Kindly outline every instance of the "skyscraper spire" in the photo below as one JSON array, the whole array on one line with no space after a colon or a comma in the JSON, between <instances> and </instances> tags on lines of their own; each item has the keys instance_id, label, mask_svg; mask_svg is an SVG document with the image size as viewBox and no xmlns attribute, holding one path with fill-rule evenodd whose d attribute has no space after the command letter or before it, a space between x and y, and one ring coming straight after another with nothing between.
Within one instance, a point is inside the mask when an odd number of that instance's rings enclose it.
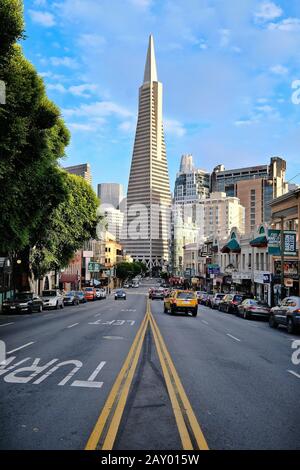
<instances>
[{"instance_id":1,"label":"skyscraper spire","mask_svg":"<svg viewBox=\"0 0 300 470\"><path fill-rule=\"evenodd\" d=\"M148 82L158 81L157 75L157 71L155 55L154 46L154 42L152 34L151 34L149 38L149 42L146 62L144 76L144 83L150 83Z\"/></svg>"},{"instance_id":2,"label":"skyscraper spire","mask_svg":"<svg viewBox=\"0 0 300 470\"><path fill-rule=\"evenodd\" d=\"M144 82L139 90L139 111L128 186L126 217L123 230L124 239L123 244L128 254L132 256L134 260L145 262L150 270L155 270L163 267L168 260L169 256L169 211L171 204L171 197L162 115L163 88L157 77L153 38L151 34L149 42L144 78Z\"/></svg>"}]
</instances>

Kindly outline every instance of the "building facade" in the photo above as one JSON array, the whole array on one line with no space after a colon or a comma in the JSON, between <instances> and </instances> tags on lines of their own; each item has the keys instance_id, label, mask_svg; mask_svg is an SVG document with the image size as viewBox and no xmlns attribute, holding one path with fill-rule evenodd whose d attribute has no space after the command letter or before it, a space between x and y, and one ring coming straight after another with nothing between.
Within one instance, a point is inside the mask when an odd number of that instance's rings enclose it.
<instances>
[{"instance_id":1,"label":"building facade","mask_svg":"<svg viewBox=\"0 0 300 470\"><path fill-rule=\"evenodd\" d=\"M84 163L86 164L82 164L73 166L66 167L64 168L68 173L73 174L79 176L83 178L91 185L92 185L92 181L91 168L89 163Z\"/></svg>"},{"instance_id":2,"label":"building facade","mask_svg":"<svg viewBox=\"0 0 300 470\"><path fill-rule=\"evenodd\" d=\"M174 192L174 203L183 205L195 203L196 201L207 198L209 196L210 186L210 174L204 170L194 168L193 155L183 155L181 159L180 170L176 178Z\"/></svg>"},{"instance_id":3,"label":"building facade","mask_svg":"<svg viewBox=\"0 0 300 470\"><path fill-rule=\"evenodd\" d=\"M137 125L127 193L126 226L124 245L126 252L132 256L134 260L145 262L150 269L159 269L169 261L169 243L170 221L171 197L163 126L162 115L162 84L158 81L155 58L153 37L150 36L143 83L139 91L139 105Z\"/></svg>"},{"instance_id":4,"label":"building facade","mask_svg":"<svg viewBox=\"0 0 300 470\"><path fill-rule=\"evenodd\" d=\"M120 207L121 201L123 200L124 196L124 192L123 185L116 183L100 183L102 184L98 184L97 193L101 203L101 205L109 205L113 207L115 209L119 209Z\"/></svg>"}]
</instances>

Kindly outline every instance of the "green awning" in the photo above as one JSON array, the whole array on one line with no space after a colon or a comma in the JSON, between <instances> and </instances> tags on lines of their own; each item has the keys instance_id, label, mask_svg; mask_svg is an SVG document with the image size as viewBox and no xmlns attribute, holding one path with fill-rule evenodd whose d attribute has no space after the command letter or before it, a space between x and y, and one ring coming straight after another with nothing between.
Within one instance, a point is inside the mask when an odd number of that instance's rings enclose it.
<instances>
[{"instance_id":1,"label":"green awning","mask_svg":"<svg viewBox=\"0 0 300 470\"><path fill-rule=\"evenodd\" d=\"M268 241L266 236L264 235L265 236L260 236L251 241L250 244L253 247L267 247L268 245Z\"/></svg>"},{"instance_id":2,"label":"green awning","mask_svg":"<svg viewBox=\"0 0 300 470\"><path fill-rule=\"evenodd\" d=\"M226 253L231 252L239 253L241 251L240 246L238 242L235 238L233 238L221 249L222 253Z\"/></svg>"}]
</instances>

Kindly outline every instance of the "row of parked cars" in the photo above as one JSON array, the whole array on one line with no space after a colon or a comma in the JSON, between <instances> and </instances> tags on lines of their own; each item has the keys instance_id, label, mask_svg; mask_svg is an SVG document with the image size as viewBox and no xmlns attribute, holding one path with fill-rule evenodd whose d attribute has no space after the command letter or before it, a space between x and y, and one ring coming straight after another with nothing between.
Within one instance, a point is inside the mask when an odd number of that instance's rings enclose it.
<instances>
[{"instance_id":1,"label":"row of parked cars","mask_svg":"<svg viewBox=\"0 0 300 470\"><path fill-rule=\"evenodd\" d=\"M79 291L72 291L64 292L57 289L43 291L41 296L31 292L24 292L16 293L13 298L4 300L2 308L3 313L25 313L42 312L43 309L62 309L66 305L79 305L80 303L84 303L88 301L93 301L106 298L106 290L102 288L87 287Z\"/></svg>"},{"instance_id":2,"label":"row of parked cars","mask_svg":"<svg viewBox=\"0 0 300 470\"><path fill-rule=\"evenodd\" d=\"M262 317L268 320L271 328L276 328L280 325L287 327L288 332L292 334L296 331L300 329L300 297L294 296L287 297L280 302L278 306L271 308L269 306L266 302L254 299L249 295L237 293L224 294L224 293L209 294L205 292L197 292L198 303L223 312L235 314L246 319Z\"/></svg>"}]
</instances>

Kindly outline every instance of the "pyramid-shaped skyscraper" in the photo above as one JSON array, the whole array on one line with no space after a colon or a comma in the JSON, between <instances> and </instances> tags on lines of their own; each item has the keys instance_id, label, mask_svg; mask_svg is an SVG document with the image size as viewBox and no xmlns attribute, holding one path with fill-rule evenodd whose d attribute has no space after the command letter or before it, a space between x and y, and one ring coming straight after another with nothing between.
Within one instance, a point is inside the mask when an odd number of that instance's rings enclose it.
<instances>
[{"instance_id":1,"label":"pyramid-shaped skyscraper","mask_svg":"<svg viewBox=\"0 0 300 470\"><path fill-rule=\"evenodd\" d=\"M126 217L126 239L124 243L126 250L134 259L145 262L150 269L161 267L167 263L169 258L169 219L171 204L171 196L165 144L162 115L162 99L163 89L162 84L158 81L153 37L150 35L144 77L144 81L139 90L139 103L138 118L133 153L128 187Z\"/></svg>"}]
</instances>

